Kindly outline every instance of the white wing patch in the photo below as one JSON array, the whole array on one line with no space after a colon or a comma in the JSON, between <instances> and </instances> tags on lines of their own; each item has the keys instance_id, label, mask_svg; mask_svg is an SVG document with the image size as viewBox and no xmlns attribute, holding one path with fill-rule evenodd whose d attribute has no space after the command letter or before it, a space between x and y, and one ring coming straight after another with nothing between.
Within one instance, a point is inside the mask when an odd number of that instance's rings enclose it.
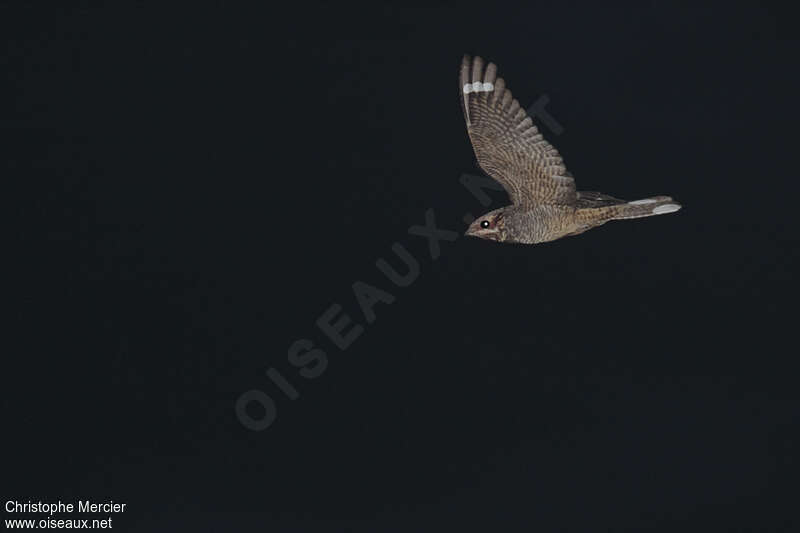
<instances>
[{"instance_id":1,"label":"white wing patch","mask_svg":"<svg viewBox=\"0 0 800 533\"><path fill-rule=\"evenodd\" d=\"M494 90L494 86L492 83L475 82L471 83L468 83L463 86L463 93L468 94L472 92L489 92Z\"/></svg>"}]
</instances>

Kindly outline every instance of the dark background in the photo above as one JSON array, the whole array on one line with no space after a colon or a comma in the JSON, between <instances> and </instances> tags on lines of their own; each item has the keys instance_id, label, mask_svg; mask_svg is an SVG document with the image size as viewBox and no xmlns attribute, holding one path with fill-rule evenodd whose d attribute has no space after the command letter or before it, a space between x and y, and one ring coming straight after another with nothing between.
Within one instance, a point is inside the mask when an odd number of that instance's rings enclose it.
<instances>
[{"instance_id":1,"label":"dark background","mask_svg":"<svg viewBox=\"0 0 800 533\"><path fill-rule=\"evenodd\" d=\"M2 114L5 199L15 218L6 257L13 315L3 353L3 501L98 499L128 503L128 511L115 517L116 531L422 531L791 530L796 510L797 419L795 270L797 263L797 30L790 13L750 3L678 8L659 1L618 6L564 5L422 7L262 6L222 1L210 4L72 2L70 7L3 2L3 83L13 91ZM501 245L465 238L443 243L441 258L431 260L425 239L406 233L432 207L440 227L464 231L463 214L485 210L458 181L462 173L478 173L458 104L457 69L464 52L493 60L525 108L545 93L564 134L541 129L562 154L580 187L630 199L670 193L685 206L675 215L609 224L583 235L538 246ZM390 291L397 301L375 306L377 319L347 351L339 351L314 324L333 302L364 324L350 287L357 279ZM233 411L238 395L254 387L276 402L277 420L263 433L244 429ZM394 288L374 266L399 241L420 260L421 275L408 289ZM290 344L305 337L327 352L329 365L323 376L308 381L286 359ZM264 374L274 366L301 394L291 402Z\"/></svg>"}]
</instances>

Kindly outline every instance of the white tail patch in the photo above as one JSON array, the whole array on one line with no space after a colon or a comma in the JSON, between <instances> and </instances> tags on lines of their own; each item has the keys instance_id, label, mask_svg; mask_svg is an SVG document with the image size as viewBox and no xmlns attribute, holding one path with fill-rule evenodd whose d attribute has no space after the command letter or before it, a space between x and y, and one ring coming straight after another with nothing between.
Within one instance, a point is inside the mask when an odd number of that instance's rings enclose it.
<instances>
[{"instance_id":1,"label":"white tail patch","mask_svg":"<svg viewBox=\"0 0 800 533\"><path fill-rule=\"evenodd\" d=\"M657 215L675 212L682 208L677 204L665 204L656 207L653 209L652 214Z\"/></svg>"},{"instance_id":2,"label":"white tail patch","mask_svg":"<svg viewBox=\"0 0 800 533\"><path fill-rule=\"evenodd\" d=\"M643 200L639 200L628 202L629 205L640 205L654 203L658 200L652 199L641 199Z\"/></svg>"},{"instance_id":3,"label":"white tail patch","mask_svg":"<svg viewBox=\"0 0 800 533\"><path fill-rule=\"evenodd\" d=\"M471 83L468 83L463 86L463 93L468 94L472 92L488 92L494 90L494 86L492 83L475 82Z\"/></svg>"}]
</instances>

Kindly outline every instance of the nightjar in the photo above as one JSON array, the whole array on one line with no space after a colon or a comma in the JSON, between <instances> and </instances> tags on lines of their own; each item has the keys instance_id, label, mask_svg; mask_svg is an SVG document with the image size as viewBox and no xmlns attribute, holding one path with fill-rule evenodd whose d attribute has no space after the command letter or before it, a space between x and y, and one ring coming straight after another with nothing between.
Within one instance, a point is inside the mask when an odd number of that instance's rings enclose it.
<instances>
[{"instance_id":1,"label":"nightjar","mask_svg":"<svg viewBox=\"0 0 800 533\"><path fill-rule=\"evenodd\" d=\"M682 207L669 196L658 196L632 201L627 201L597 192L576 191L575 181L555 148L546 141L497 73L496 64L485 65L480 57L471 58L465 55L461 65L459 87L468 133L479 165L488 175L501 184L508 194L512 204L492 211L474 220L464 235L502 242L531 244L552 241L566 236L577 235L612 220L639 218L676 212Z\"/></svg>"}]
</instances>

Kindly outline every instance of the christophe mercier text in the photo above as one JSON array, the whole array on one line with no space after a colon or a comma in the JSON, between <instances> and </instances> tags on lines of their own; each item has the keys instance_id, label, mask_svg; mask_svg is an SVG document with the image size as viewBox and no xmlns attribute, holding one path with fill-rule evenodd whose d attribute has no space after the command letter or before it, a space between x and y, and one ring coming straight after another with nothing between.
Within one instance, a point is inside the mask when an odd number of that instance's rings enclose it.
<instances>
[{"instance_id":1,"label":"christophe mercier text","mask_svg":"<svg viewBox=\"0 0 800 533\"><path fill-rule=\"evenodd\" d=\"M127 504L123 503L117 503L113 501L101 502L95 502L87 500L80 500L74 503L66 503L61 501L53 502L40 502L8 500L4 502L4 511L8 513L41 514L45 514L51 516L58 514L80 513L101 514L108 515L115 513L121 513L125 511ZM101 524L94 524L95 527L110 528L111 526L112 517L108 516L106 519L101 521L93 520L93 522L101 522ZM85 525L88 520L78 520L76 521L84 523L83 527L88 527ZM67 520L71 522L74 520Z\"/></svg>"},{"instance_id":2,"label":"christophe mercier text","mask_svg":"<svg viewBox=\"0 0 800 533\"><path fill-rule=\"evenodd\" d=\"M78 501L77 504L70 503L66 503L59 501L54 503L42 502L22 502L11 500L5 502L5 511L11 513L45 513L49 514L64 513L70 513L76 511L84 513L115 513L124 512L127 504L123 503L116 503L112 501L104 502Z\"/></svg>"}]
</instances>

